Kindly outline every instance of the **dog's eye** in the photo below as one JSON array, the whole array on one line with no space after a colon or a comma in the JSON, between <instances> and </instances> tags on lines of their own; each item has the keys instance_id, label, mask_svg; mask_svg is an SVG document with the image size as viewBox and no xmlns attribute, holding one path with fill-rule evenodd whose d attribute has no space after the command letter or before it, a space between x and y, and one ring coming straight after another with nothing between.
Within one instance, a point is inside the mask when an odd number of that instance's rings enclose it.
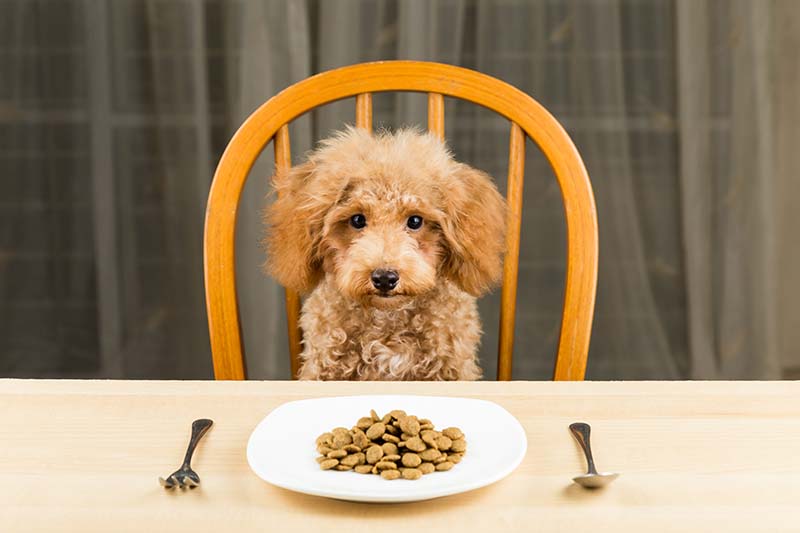
<instances>
[{"instance_id":1,"label":"dog's eye","mask_svg":"<svg viewBox=\"0 0 800 533\"><path fill-rule=\"evenodd\" d=\"M366 225L366 217L362 214L358 213L350 217L350 224L353 228L358 229L363 229Z\"/></svg>"},{"instance_id":2,"label":"dog's eye","mask_svg":"<svg viewBox=\"0 0 800 533\"><path fill-rule=\"evenodd\" d=\"M407 227L413 230L417 230L421 228L423 221L422 217L416 215L410 216L407 221Z\"/></svg>"}]
</instances>

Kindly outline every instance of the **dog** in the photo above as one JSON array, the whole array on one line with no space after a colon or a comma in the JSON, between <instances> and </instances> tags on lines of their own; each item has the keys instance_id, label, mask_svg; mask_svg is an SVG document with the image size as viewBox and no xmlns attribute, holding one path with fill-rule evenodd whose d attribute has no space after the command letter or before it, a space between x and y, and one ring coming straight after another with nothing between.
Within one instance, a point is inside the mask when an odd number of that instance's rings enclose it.
<instances>
[{"instance_id":1,"label":"dog","mask_svg":"<svg viewBox=\"0 0 800 533\"><path fill-rule=\"evenodd\" d=\"M321 143L302 164L276 174L272 180L277 198L265 211L267 260L265 269L281 284L305 296L299 323L303 332L300 379L321 380L477 380L482 374L476 354L482 332L475 299L496 285L502 273L507 208L490 175L455 160L445 143L433 135L413 129L373 133L350 126Z\"/></svg>"}]
</instances>

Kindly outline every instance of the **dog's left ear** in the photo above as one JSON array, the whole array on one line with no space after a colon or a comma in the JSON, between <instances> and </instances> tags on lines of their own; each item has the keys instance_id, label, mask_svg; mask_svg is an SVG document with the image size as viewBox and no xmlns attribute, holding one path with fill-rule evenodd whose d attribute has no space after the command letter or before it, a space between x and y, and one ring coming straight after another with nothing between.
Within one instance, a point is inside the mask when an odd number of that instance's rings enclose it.
<instances>
[{"instance_id":1,"label":"dog's left ear","mask_svg":"<svg viewBox=\"0 0 800 533\"><path fill-rule=\"evenodd\" d=\"M446 241L448 252L443 265L443 272L465 291L476 296L481 295L498 283L502 275L502 264L505 245L506 219L507 209L505 199L500 195L489 174L459 163L443 195L443 209L446 215L440 223Z\"/></svg>"}]
</instances>

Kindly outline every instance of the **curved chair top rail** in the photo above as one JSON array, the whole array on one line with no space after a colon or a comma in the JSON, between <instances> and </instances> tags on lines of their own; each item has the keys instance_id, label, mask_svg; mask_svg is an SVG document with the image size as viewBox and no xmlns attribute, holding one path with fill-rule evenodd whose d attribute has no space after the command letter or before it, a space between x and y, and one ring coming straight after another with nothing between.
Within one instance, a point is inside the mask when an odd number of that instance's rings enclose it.
<instances>
[{"instance_id":1,"label":"curved chair top rail","mask_svg":"<svg viewBox=\"0 0 800 533\"><path fill-rule=\"evenodd\" d=\"M580 380L584 377L594 307L597 277L598 253L597 219L593 194L589 178L580 156L570 138L554 117L534 99L518 89L493 77L460 67L436 63L412 61L388 61L353 65L322 73L303 80L280 92L258 108L241 126L231 140L220 161L209 193L204 241L206 297L216 379L245 379L245 372L235 279L234 239L239 201L248 173L261 152L281 127L314 108L334 101L367 93L394 91L428 92L467 100L492 110L510 120L538 145L552 166L561 190L567 226L567 268L561 329L554 378L558 380ZM508 368L503 379L510 379L510 358ZM516 293L516 270L513 289Z\"/></svg>"}]
</instances>

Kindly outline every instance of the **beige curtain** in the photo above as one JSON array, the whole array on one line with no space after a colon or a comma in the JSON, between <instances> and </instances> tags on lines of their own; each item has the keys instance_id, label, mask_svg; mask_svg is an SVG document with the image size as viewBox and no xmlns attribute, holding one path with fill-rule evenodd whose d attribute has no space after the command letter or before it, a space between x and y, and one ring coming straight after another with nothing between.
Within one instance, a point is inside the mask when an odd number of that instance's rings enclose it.
<instances>
[{"instance_id":1,"label":"beige curtain","mask_svg":"<svg viewBox=\"0 0 800 533\"><path fill-rule=\"evenodd\" d=\"M800 293L800 247L796 243L800 234L800 219L797 215L796 199L800 197L800 151L797 147L800 136L800 100L797 96L800 85L800 65L796 52L800 47L800 11L794 2L775 2L771 28L773 39L769 51L773 67L770 75L773 98L772 112L774 133L773 138L774 175L777 180L773 198L776 203L773 213L777 213L777 222L774 226L776 248L774 257L776 262L774 288L776 292L777 306L777 346L784 377L788 379L800 379L800 315L797 311L797 297Z\"/></svg>"},{"instance_id":2,"label":"beige curtain","mask_svg":"<svg viewBox=\"0 0 800 533\"><path fill-rule=\"evenodd\" d=\"M781 213L777 194L783 182L791 181L787 175L776 174L776 131L772 109L776 96L775 73L780 72L785 58L778 54L772 28L778 14L788 5L743 1L728 2L684 1L677 3L679 55L681 182L683 206L683 231L686 260L687 316L691 361L691 378L766 379L780 376L781 366L778 350L779 310L776 280L779 274L777 229Z\"/></svg>"},{"instance_id":3,"label":"beige curtain","mask_svg":"<svg viewBox=\"0 0 800 533\"><path fill-rule=\"evenodd\" d=\"M583 154L595 185L601 226L601 273L589 375L598 378L779 378L775 237L777 179L770 139L775 134L771 106L779 46L770 39L770 27L778 10L795 11L786 3L714 2L545 2L444 1L368 2L352 0L310 4L317 14L312 40L317 39L314 70L325 70L355 62L397 57L463 64L511 82L539 99L566 124ZM518 328L517 376L547 378L557 336L563 273L563 225L557 188L541 156L535 153L529 157L523 249ZM448 103L448 137L459 156L494 173L502 190L505 167L505 122L467 105ZM388 127L425 123L425 99L417 94L376 98L376 121ZM352 101L332 105L316 114L313 136L316 140L354 118ZM481 306L487 330L482 351L483 365L493 373L498 299L490 295Z\"/></svg>"},{"instance_id":4,"label":"beige curtain","mask_svg":"<svg viewBox=\"0 0 800 533\"><path fill-rule=\"evenodd\" d=\"M0 22L0 95L0 308L0 372L4 375L70 375L133 377L209 377L210 369L201 271L203 210L214 165L234 130L254 108L281 89L316 72L361 61L401 58L440 61L473 68L512 83L544 104L566 126L584 158L594 186L600 222L601 258L598 297L588 373L590 379L767 379L800 375L798 320L792 304L800 294L793 199L797 194L800 71L796 59L800 21L800 5L791 0L613 0L545 2L486 0L333 0L251 1L65 0L59 3L19 0L6 3ZM549 379L557 342L564 274L565 233L559 189L543 155L528 145L514 372L519 379ZM268 146L244 190L237 235L237 272L245 344L251 377L281 379L289 376L282 289L261 273L261 215L273 162ZM491 172L505 190L508 122L479 107L447 100L446 135L458 158ZM305 116L290 127L295 162L319 139L354 119L354 102L345 100ZM375 96L375 123L390 128L425 123L425 95L384 94ZM499 297L494 293L479 304L486 329L481 355L488 379L494 377Z\"/></svg>"},{"instance_id":5,"label":"beige curtain","mask_svg":"<svg viewBox=\"0 0 800 533\"><path fill-rule=\"evenodd\" d=\"M233 116L230 125L232 131L257 107L283 88L311 75L310 31L307 4L301 1L283 2L247 2L242 4L238 26L230 29L229 42L239 50L241 65L235 72L230 93ZM283 289L271 280L266 278L260 268L265 258L260 244L262 236L261 214L269 192L269 180L274 163L271 144L265 151L254 168L243 193L237 232L237 282L248 371L252 377L286 378L289 374L289 364ZM309 119L305 117L291 126L292 148L296 156L308 150L312 145Z\"/></svg>"}]
</instances>

